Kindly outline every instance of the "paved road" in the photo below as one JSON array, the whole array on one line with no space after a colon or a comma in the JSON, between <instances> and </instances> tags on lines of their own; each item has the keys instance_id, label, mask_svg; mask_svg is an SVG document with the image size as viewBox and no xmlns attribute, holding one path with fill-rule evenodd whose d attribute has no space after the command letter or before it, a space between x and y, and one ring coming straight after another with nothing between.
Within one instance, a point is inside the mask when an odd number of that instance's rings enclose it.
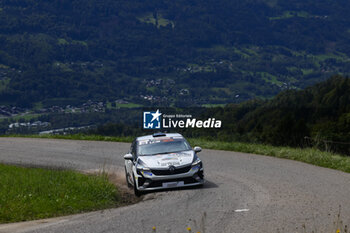
<instances>
[{"instance_id":1,"label":"paved road","mask_svg":"<svg viewBox=\"0 0 350 233\"><path fill-rule=\"evenodd\" d=\"M258 155L212 150L204 150L199 154L204 163L207 182L202 189L190 189L151 193L144 196L144 201L130 206L59 218L48 221L42 221L11 225L0 225L0 232L55 232L59 233L116 232L152 232L152 227L157 226L157 232L169 232L174 233L187 232L186 228L190 226L193 232L235 232L239 233L268 232L305 232L302 226L306 226L306 232L335 232L334 221L338 220L337 214L341 205L341 213L340 220L349 225L350 221L350 174L297 162ZM10 138L0 138L0 163L10 163L28 165L71 168L79 170L106 169L122 176L123 160L121 155L128 151L129 144L123 143L61 140ZM250 211L238 212L243 209Z\"/></svg>"}]
</instances>

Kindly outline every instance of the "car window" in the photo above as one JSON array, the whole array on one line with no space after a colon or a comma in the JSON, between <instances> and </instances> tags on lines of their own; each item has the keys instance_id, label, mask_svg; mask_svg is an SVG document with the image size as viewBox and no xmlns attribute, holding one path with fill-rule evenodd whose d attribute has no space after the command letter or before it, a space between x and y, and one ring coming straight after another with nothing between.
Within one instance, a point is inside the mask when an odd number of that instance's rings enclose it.
<instances>
[{"instance_id":1,"label":"car window","mask_svg":"<svg viewBox=\"0 0 350 233\"><path fill-rule=\"evenodd\" d=\"M187 141L184 139L162 138L164 139L159 139L139 141L138 143L137 154L141 156L158 154L165 153L179 152L180 151L190 150L191 148Z\"/></svg>"}]
</instances>

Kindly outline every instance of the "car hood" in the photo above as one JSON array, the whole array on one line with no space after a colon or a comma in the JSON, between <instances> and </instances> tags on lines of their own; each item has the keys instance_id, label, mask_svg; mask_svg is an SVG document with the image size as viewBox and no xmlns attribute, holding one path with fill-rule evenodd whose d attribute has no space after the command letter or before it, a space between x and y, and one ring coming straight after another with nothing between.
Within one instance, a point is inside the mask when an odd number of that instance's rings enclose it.
<instances>
[{"instance_id":1,"label":"car hood","mask_svg":"<svg viewBox=\"0 0 350 233\"><path fill-rule=\"evenodd\" d=\"M172 165L176 167L185 165L190 164L192 163L194 155L194 151L193 150L189 150L187 151L176 152L174 153L162 154L147 156L140 156L139 159L139 163L146 167L153 168L167 168Z\"/></svg>"}]
</instances>

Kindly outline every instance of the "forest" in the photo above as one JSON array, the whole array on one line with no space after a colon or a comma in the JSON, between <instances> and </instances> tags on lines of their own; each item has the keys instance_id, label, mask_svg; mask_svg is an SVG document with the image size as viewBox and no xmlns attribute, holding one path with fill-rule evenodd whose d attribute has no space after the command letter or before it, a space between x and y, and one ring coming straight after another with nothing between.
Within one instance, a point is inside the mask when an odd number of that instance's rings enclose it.
<instances>
[{"instance_id":1,"label":"forest","mask_svg":"<svg viewBox=\"0 0 350 233\"><path fill-rule=\"evenodd\" d=\"M222 120L223 127L219 129L173 129L173 131L180 132L187 136L196 138L202 137L214 140L227 141L237 141L253 143L260 143L278 146L307 147L314 146L320 149L350 155L350 79L339 76L334 77L303 90L287 90L282 92L270 100L261 100L257 99L248 101L238 104L229 104L224 107L220 107L201 109L163 109L162 111L168 113L172 111L179 112L197 112L199 119L213 118ZM101 125L89 133L113 136L133 136L150 133L150 131L140 129L141 122L139 122L138 127L127 127L123 125L110 123Z\"/></svg>"},{"instance_id":2,"label":"forest","mask_svg":"<svg viewBox=\"0 0 350 233\"><path fill-rule=\"evenodd\" d=\"M227 141L231 140L260 143L265 143L270 145L299 147L316 146L322 149L346 154L350 156L350 79L339 76L335 76L327 80L302 90L291 90L283 91L271 100L253 100L238 104L230 104L223 108L215 108L209 109L204 113L203 117L208 116L223 120L224 129L218 130L203 130L200 132L190 131L186 132L191 136L205 136L215 138L220 138Z\"/></svg>"}]
</instances>

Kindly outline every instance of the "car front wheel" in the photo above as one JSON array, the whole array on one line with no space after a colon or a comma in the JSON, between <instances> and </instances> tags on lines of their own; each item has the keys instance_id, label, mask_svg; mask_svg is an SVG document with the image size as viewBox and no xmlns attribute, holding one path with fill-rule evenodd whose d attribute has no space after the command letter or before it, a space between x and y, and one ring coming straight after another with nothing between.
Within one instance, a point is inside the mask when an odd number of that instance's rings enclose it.
<instances>
[{"instance_id":1,"label":"car front wheel","mask_svg":"<svg viewBox=\"0 0 350 233\"><path fill-rule=\"evenodd\" d=\"M125 171L126 182L128 187L131 188L132 186L129 181L128 177L128 173L127 172L126 167L124 167Z\"/></svg>"},{"instance_id":2,"label":"car front wheel","mask_svg":"<svg viewBox=\"0 0 350 233\"><path fill-rule=\"evenodd\" d=\"M134 187L134 192L135 196L140 197L141 196L141 192L137 189L136 184L136 180L134 175L133 178L134 183L133 187L134 185L133 189Z\"/></svg>"}]
</instances>

